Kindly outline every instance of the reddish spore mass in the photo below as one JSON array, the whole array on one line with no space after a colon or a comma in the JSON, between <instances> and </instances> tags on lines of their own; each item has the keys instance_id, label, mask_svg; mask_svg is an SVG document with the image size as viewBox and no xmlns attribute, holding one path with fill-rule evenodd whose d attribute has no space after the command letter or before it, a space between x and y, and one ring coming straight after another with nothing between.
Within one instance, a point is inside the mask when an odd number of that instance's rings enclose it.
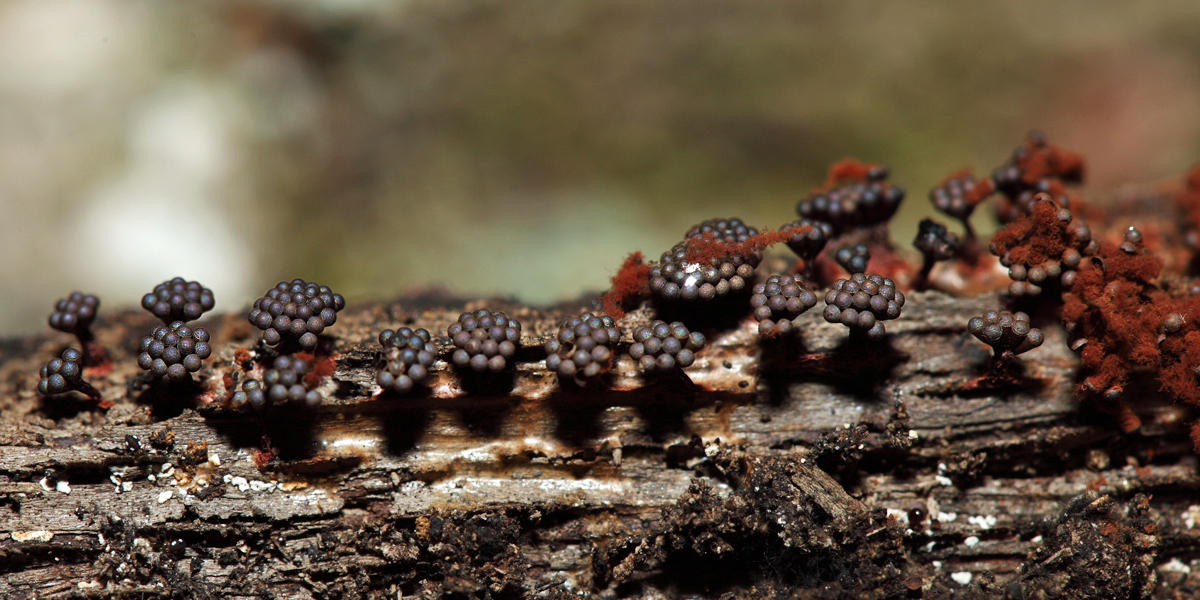
<instances>
[{"instance_id":1,"label":"reddish spore mass","mask_svg":"<svg viewBox=\"0 0 1200 600\"><path fill-rule=\"evenodd\" d=\"M611 279L611 289L600 298L603 311L610 316L618 318L625 314L623 307L649 294L650 266L644 263L644 258L641 252L634 252L626 257L618 271Z\"/></svg>"},{"instance_id":2,"label":"reddish spore mass","mask_svg":"<svg viewBox=\"0 0 1200 600\"><path fill-rule=\"evenodd\" d=\"M1060 221L1057 217L1058 208L1053 202L1043 201L1035 203L1032 213L1028 216L1017 219L996 233L991 242L992 252L999 256L1008 255L1013 264L1023 264L1036 265L1052 259L1058 260L1067 248L1074 246L1074 236L1071 232L1069 223Z\"/></svg>"},{"instance_id":3,"label":"reddish spore mass","mask_svg":"<svg viewBox=\"0 0 1200 600\"><path fill-rule=\"evenodd\" d=\"M729 256L749 256L759 252L774 244L785 242L794 235L799 235L809 232L813 227L806 225L802 225L771 231L765 231L750 237L740 243L735 243L719 241L711 233L686 239L685 246L685 259L690 262L701 263L722 259Z\"/></svg>"},{"instance_id":4,"label":"reddish spore mass","mask_svg":"<svg viewBox=\"0 0 1200 600\"><path fill-rule=\"evenodd\" d=\"M826 179L822 187L823 190L848 181L858 181L865 180L869 172L883 166L879 164L858 162L856 159L847 158L833 164L830 168Z\"/></svg>"},{"instance_id":5,"label":"reddish spore mass","mask_svg":"<svg viewBox=\"0 0 1200 600\"><path fill-rule=\"evenodd\" d=\"M1050 144L1040 145L1033 139L1029 139L1026 144L1026 151L1016 162L1022 173L1022 179L1028 184L1033 184L1046 177L1052 177L1070 181L1081 181L1085 171L1085 165L1082 155Z\"/></svg>"}]
</instances>

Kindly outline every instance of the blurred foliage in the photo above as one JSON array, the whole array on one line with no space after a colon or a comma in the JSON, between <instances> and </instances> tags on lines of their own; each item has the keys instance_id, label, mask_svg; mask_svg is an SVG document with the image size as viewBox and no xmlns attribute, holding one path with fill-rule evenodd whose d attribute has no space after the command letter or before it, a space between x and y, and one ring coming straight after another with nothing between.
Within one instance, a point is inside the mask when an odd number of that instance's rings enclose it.
<instances>
[{"instance_id":1,"label":"blurred foliage","mask_svg":"<svg viewBox=\"0 0 1200 600\"><path fill-rule=\"evenodd\" d=\"M0 307L0 332L35 330L54 298L76 288L102 293L106 307L134 303L143 289L177 274L201 279L217 292L219 308L236 311L277 280L299 276L323 281L354 299L389 296L413 287L439 285L467 293L500 293L540 303L600 288L628 251L657 255L699 219L735 215L762 227L790 221L795 201L821 180L828 164L847 156L886 163L909 194L892 236L905 246L929 208L926 191L948 172L967 165L982 173L999 163L1031 127L1088 156L1090 193L1102 195L1120 183L1174 177L1200 155L1200 2L1131 5L1122 2L878 3L677 0L435 1L333 0L187 3L19 1L0 6L0 186L3 288L19 292Z\"/></svg>"}]
</instances>

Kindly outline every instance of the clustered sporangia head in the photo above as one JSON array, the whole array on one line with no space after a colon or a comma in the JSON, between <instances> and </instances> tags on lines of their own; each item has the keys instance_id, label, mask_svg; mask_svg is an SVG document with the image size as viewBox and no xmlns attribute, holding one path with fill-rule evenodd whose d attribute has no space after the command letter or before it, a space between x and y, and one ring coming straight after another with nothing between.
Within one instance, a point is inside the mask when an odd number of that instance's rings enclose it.
<instances>
[{"instance_id":1,"label":"clustered sporangia head","mask_svg":"<svg viewBox=\"0 0 1200 600\"><path fill-rule=\"evenodd\" d=\"M308 350L317 346L319 334L336 322L338 312L344 308L346 300L339 294L335 294L328 287L297 278L289 282L280 282L255 302L248 316L249 321L262 331L262 342L273 347L285 341L293 341Z\"/></svg>"},{"instance_id":2,"label":"clustered sporangia head","mask_svg":"<svg viewBox=\"0 0 1200 600\"><path fill-rule=\"evenodd\" d=\"M985 190L990 192L989 183L979 182L970 171L963 171L951 175L930 191L929 196L931 202L937 210L961 222L970 239L974 237L974 230L970 223L970 218L976 207L983 199Z\"/></svg>"},{"instance_id":3,"label":"clustered sporangia head","mask_svg":"<svg viewBox=\"0 0 1200 600\"><path fill-rule=\"evenodd\" d=\"M736 218L706 220L688 230L683 240L661 255L659 262L650 266L649 290L658 297L667 300L709 300L745 289L761 259L761 251L712 251L696 250L701 244L689 243L690 240L701 240L732 246L744 243L759 232Z\"/></svg>"},{"instance_id":4,"label":"clustered sporangia head","mask_svg":"<svg viewBox=\"0 0 1200 600\"><path fill-rule=\"evenodd\" d=\"M1029 315L1023 312L989 311L968 320L967 330L978 339L992 348L996 359L1007 358L1034 349L1043 343L1044 337L1040 329L1031 326Z\"/></svg>"},{"instance_id":5,"label":"clustered sporangia head","mask_svg":"<svg viewBox=\"0 0 1200 600\"><path fill-rule=\"evenodd\" d=\"M88 331L97 314L100 303L98 296L75 291L66 297L59 299L55 304L54 309L48 319L48 323L51 328L67 333L78 334Z\"/></svg>"},{"instance_id":6,"label":"clustered sporangia head","mask_svg":"<svg viewBox=\"0 0 1200 600\"><path fill-rule=\"evenodd\" d=\"M39 382L37 386L38 393L44 396L59 394L71 391L80 391L94 398L99 398L99 393L82 379L83 367L83 353L75 348L66 348L59 356L48 361L39 371Z\"/></svg>"},{"instance_id":7,"label":"clustered sporangia head","mask_svg":"<svg viewBox=\"0 0 1200 600\"><path fill-rule=\"evenodd\" d=\"M801 219L785 225L785 229L794 229L800 231L788 238L785 243L797 256L804 260L806 268L810 267L810 264L825 247L827 243L834 235L833 226L824 222L807 219Z\"/></svg>"},{"instance_id":8,"label":"clustered sporangia head","mask_svg":"<svg viewBox=\"0 0 1200 600\"><path fill-rule=\"evenodd\" d=\"M638 362L640 369L647 373L662 373L675 371L691 366L695 359L695 352L702 348L707 340L701 332L692 332L681 322L667 323L661 320L655 320L649 325L638 327L633 334L634 342L629 349L629 355Z\"/></svg>"},{"instance_id":9,"label":"clustered sporangia head","mask_svg":"<svg viewBox=\"0 0 1200 600\"><path fill-rule=\"evenodd\" d=\"M376 381L384 390L399 393L408 392L427 378L436 356L436 352L431 340L431 336L427 329L402 327L395 330L387 329L380 333L378 338L383 350L381 357L381 364L377 370Z\"/></svg>"},{"instance_id":10,"label":"clustered sporangia head","mask_svg":"<svg viewBox=\"0 0 1200 600\"><path fill-rule=\"evenodd\" d=\"M261 410L269 406L311 409L320 405L322 401L321 393L311 388L305 377L311 372L311 365L302 358L291 355L283 355L275 358L271 367L265 370L261 379L249 379L243 382L241 389L232 395L229 403L231 409L240 410L248 407L256 410Z\"/></svg>"},{"instance_id":11,"label":"clustered sporangia head","mask_svg":"<svg viewBox=\"0 0 1200 600\"><path fill-rule=\"evenodd\" d=\"M447 334L456 348L451 357L452 364L460 368L468 368L475 372L487 372L498 373L506 370L520 343L521 323L515 319L509 317L504 313L480 309L473 312L465 312L460 315L457 321L448 327Z\"/></svg>"},{"instance_id":12,"label":"clustered sporangia head","mask_svg":"<svg viewBox=\"0 0 1200 600\"><path fill-rule=\"evenodd\" d=\"M927 283L928 277L935 263L950 260L956 257L959 253L961 246L958 236L948 231L946 227L930 219L924 219L919 223L918 232L912 244L922 254L922 266L913 282L913 287L917 289L923 289Z\"/></svg>"},{"instance_id":13,"label":"clustered sporangia head","mask_svg":"<svg viewBox=\"0 0 1200 600\"><path fill-rule=\"evenodd\" d=\"M823 313L825 320L831 323L840 323L872 339L881 338L886 332L882 321L898 318L905 301L904 295L896 289L895 284L892 280L877 274L854 273L847 279L838 279L825 296L826 307Z\"/></svg>"},{"instance_id":14,"label":"clustered sporangia head","mask_svg":"<svg viewBox=\"0 0 1200 600\"><path fill-rule=\"evenodd\" d=\"M213 292L196 281L188 281L181 277L174 277L155 286L152 292L145 294L141 300L141 306L166 323L195 320L214 307L215 303Z\"/></svg>"},{"instance_id":15,"label":"clustered sporangia head","mask_svg":"<svg viewBox=\"0 0 1200 600\"><path fill-rule=\"evenodd\" d=\"M776 275L769 276L765 281L755 285L750 302L760 335L769 336L788 333L793 329L794 319L816 305L817 297L806 285L802 277L798 275Z\"/></svg>"},{"instance_id":16,"label":"clustered sporangia head","mask_svg":"<svg viewBox=\"0 0 1200 600\"><path fill-rule=\"evenodd\" d=\"M167 326L159 326L154 329L151 335L143 338L137 360L140 368L149 372L156 378L165 378L176 381L183 380L201 368L203 360L210 356L209 333L203 328L193 328L180 321L176 321Z\"/></svg>"},{"instance_id":17,"label":"clustered sporangia head","mask_svg":"<svg viewBox=\"0 0 1200 600\"><path fill-rule=\"evenodd\" d=\"M546 362L548 368L558 373L560 377L573 379L579 381L595 378L609 371L614 361L614 349L620 338L620 331L611 317L589 312L564 320L560 325L555 337L545 343L544 348L547 355Z\"/></svg>"},{"instance_id":18,"label":"clustered sporangia head","mask_svg":"<svg viewBox=\"0 0 1200 600\"><path fill-rule=\"evenodd\" d=\"M834 260L844 269L849 273L862 273L866 271L870 258L870 254L869 247L864 243L858 243L841 247L834 254Z\"/></svg>"},{"instance_id":19,"label":"clustered sporangia head","mask_svg":"<svg viewBox=\"0 0 1200 600\"><path fill-rule=\"evenodd\" d=\"M905 195L903 188L885 183L889 173L885 166L878 165L869 167L860 177L837 179L827 188L812 194L796 205L796 213L804 218L829 224L838 232L881 224L887 221L894 215Z\"/></svg>"},{"instance_id":20,"label":"clustered sporangia head","mask_svg":"<svg viewBox=\"0 0 1200 600\"><path fill-rule=\"evenodd\" d=\"M1073 281L1081 260L1095 252L1097 247L1087 223L1074 219L1071 211L1059 205L1043 193L1028 214L1008 224L993 237L990 247L991 252L1000 258L1000 263L1009 268L1009 275L1013 282L1009 287L1009 293L1015 297L1040 294L1047 285L1054 284L1069 287Z\"/></svg>"}]
</instances>

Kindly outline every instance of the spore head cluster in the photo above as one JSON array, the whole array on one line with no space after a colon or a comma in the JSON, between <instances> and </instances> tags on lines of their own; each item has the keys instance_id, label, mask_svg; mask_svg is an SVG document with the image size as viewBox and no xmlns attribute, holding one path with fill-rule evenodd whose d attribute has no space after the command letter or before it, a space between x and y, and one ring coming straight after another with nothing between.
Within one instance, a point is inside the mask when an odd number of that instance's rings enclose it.
<instances>
[{"instance_id":1,"label":"spore head cluster","mask_svg":"<svg viewBox=\"0 0 1200 600\"><path fill-rule=\"evenodd\" d=\"M690 228L682 241L661 255L659 262L650 266L650 290L657 296L666 300L709 300L745 289L762 257L761 251L737 247L759 232L736 218L710 219Z\"/></svg>"},{"instance_id":2,"label":"spore head cluster","mask_svg":"<svg viewBox=\"0 0 1200 600\"><path fill-rule=\"evenodd\" d=\"M213 292L196 281L188 281L179 276L157 285L141 299L141 306L166 323L195 320L214 307L215 303Z\"/></svg>"},{"instance_id":3,"label":"spore head cluster","mask_svg":"<svg viewBox=\"0 0 1200 600\"><path fill-rule=\"evenodd\" d=\"M862 273L866 271L870 258L870 250L866 243L857 243L855 244L841 247L834 254L834 260L844 269L849 273Z\"/></svg>"},{"instance_id":4,"label":"spore head cluster","mask_svg":"<svg viewBox=\"0 0 1200 600\"><path fill-rule=\"evenodd\" d=\"M37 388L38 393L42 395L54 395L82 388L83 354L79 350L72 348L67 348L59 356L48 361L39 371L39 382Z\"/></svg>"},{"instance_id":5,"label":"spore head cluster","mask_svg":"<svg viewBox=\"0 0 1200 600\"><path fill-rule=\"evenodd\" d=\"M793 320L817 304L817 297L806 285L802 277L798 275L776 275L770 276L764 281L755 285L750 301L760 334L768 336L791 332L794 325Z\"/></svg>"},{"instance_id":6,"label":"spore head cluster","mask_svg":"<svg viewBox=\"0 0 1200 600\"><path fill-rule=\"evenodd\" d=\"M837 183L823 190L813 193L797 204L796 211L800 217L829 224L840 233L856 228L875 226L887 222L896 212L905 195L903 188L886 183L888 171L885 167L877 167L867 172L862 179Z\"/></svg>"},{"instance_id":7,"label":"spore head cluster","mask_svg":"<svg viewBox=\"0 0 1200 600\"><path fill-rule=\"evenodd\" d=\"M287 340L296 341L302 348L311 349L317 346L319 334L336 322L338 312L344 308L346 300L339 294L335 294L327 287L296 278L289 282L280 282L255 302L248 316L249 321L263 332L262 339L265 344L273 346Z\"/></svg>"},{"instance_id":8,"label":"spore head cluster","mask_svg":"<svg viewBox=\"0 0 1200 600\"><path fill-rule=\"evenodd\" d=\"M387 329L379 334L379 341L383 349L381 357L382 363L377 372L376 381L386 391L401 393L408 392L426 379L436 356L430 333L424 328L413 329L406 326L395 330Z\"/></svg>"},{"instance_id":9,"label":"spore head cluster","mask_svg":"<svg viewBox=\"0 0 1200 600\"><path fill-rule=\"evenodd\" d=\"M165 378L176 381L183 380L201 368L203 360L211 355L208 332L202 328L193 328L181 321L176 321L167 326L156 327L151 334L142 340L137 360L139 367L149 372L156 378Z\"/></svg>"},{"instance_id":10,"label":"spore head cluster","mask_svg":"<svg viewBox=\"0 0 1200 600\"><path fill-rule=\"evenodd\" d=\"M88 330L96 317L100 303L99 297L75 291L68 296L60 299L55 304L54 309L48 319L49 326L63 332L75 334Z\"/></svg>"},{"instance_id":11,"label":"spore head cluster","mask_svg":"<svg viewBox=\"0 0 1200 600\"><path fill-rule=\"evenodd\" d=\"M1009 270L1010 279L1009 294L1016 297L1040 294L1047 285L1058 284L1069 288L1076 276L1076 271L1083 257L1094 254L1098 247L1086 222L1074 219L1071 211L1055 202L1046 194L1040 194L1030 213L1010 223L993 237L990 249Z\"/></svg>"},{"instance_id":12,"label":"spore head cluster","mask_svg":"<svg viewBox=\"0 0 1200 600\"><path fill-rule=\"evenodd\" d=\"M633 334L634 341L629 350L630 356L637 361L643 372L650 373L665 373L688 367L694 362L696 351L703 347L706 341L704 335L699 332L692 332L681 322L668 323L661 320L655 320L649 325L638 327Z\"/></svg>"},{"instance_id":13,"label":"spore head cluster","mask_svg":"<svg viewBox=\"0 0 1200 600\"><path fill-rule=\"evenodd\" d=\"M448 327L447 334L456 348L452 354L451 361L455 367L480 373L487 372L498 373L506 370L520 343L521 325L519 321L508 316L502 312L496 312L485 309L480 309L473 312L465 312L460 315L457 321Z\"/></svg>"},{"instance_id":14,"label":"spore head cluster","mask_svg":"<svg viewBox=\"0 0 1200 600\"><path fill-rule=\"evenodd\" d=\"M828 223L806 219L801 219L785 226L784 229L798 229L802 231L794 234L786 240L787 246L799 257L807 263L812 261L824 248L829 240L834 236L833 227Z\"/></svg>"},{"instance_id":15,"label":"spore head cluster","mask_svg":"<svg viewBox=\"0 0 1200 600\"><path fill-rule=\"evenodd\" d=\"M571 378L580 381L594 378L608 371L614 362L614 349L620 338L620 331L611 317L588 312L576 317L568 318L562 322L554 338L546 342L544 348L547 355L546 363L548 368L557 372L560 377Z\"/></svg>"},{"instance_id":16,"label":"spore head cluster","mask_svg":"<svg viewBox=\"0 0 1200 600\"><path fill-rule=\"evenodd\" d=\"M263 375L263 383L268 401L275 405L289 405L298 407L311 408L318 406L322 400L321 395L316 391L310 388L305 379L311 368L309 363L296 356L284 355L276 358L271 367Z\"/></svg>"},{"instance_id":17,"label":"spore head cluster","mask_svg":"<svg viewBox=\"0 0 1200 600\"><path fill-rule=\"evenodd\" d=\"M881 338L886 332L882 321L898 318L906 298L896 287L892 280L877 274L854 273L847 279L838 279L825 296L826 307L823 313L825 320L831 323L840 323L873 339Z\"/></svg>"},{"instance_id":18,"label":"spore head cluster","mask_svg":"<svg viewBox=\"0 0 1200 600\"><path fill-rule=\"evenodd\" d=\"M923 255L923 259L928 263L943 261L952 259L958 254L961 244L958 236L949 231L946 227L930 219L924 219L919 223L918 232L913 242L913 246Z\"/></svg>"},{"instance_id":19,"label":"spore head cluster","mask_svg":"<svg viewBox=\"0 0 1200 600\"><path fill-rule=\"evenodd\" d=\"M1023 312L989 311L968 320L967 330L982 342L992 347L996 357L1016 355L1040 346L1044 339L1042 331L1031 326L1029 315Z\"/></svg>"},{"instance_id":20,"label":"spore head cluster","mask_svg":"<svg viewBox=\"0 0 1200 600\"><path fill-rule=\"evenodd\" d=\"M930 191L929 198L934 207L939 211L957 220L965 222L969 219L978 204L969 195L979 183L973 174L965 172L952 175Z\"/></svg>"}]
</instances>

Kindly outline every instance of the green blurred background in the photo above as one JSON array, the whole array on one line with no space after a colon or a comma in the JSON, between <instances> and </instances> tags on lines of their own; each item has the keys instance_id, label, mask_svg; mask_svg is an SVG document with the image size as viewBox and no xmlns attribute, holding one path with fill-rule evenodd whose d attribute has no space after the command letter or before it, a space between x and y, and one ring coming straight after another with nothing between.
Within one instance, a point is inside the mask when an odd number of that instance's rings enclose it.
<instances>
[{"instance_id":1,"label":"green blurred background","mask_svg":"<svg viewBox=\"0 0 1200 600\"><path fill-rule=\"evenodd\" d=\"M828 164L846 156L887 163L909 194L892 236L907 246L919 218L931 212L925 193L947 172L967 165L986 173L1034 128L1089 157L1089 195L1111 194L1120 184L1172 178L1200 158L1200 2L813 3L788 1L500 0L334 0L174 2L122 0L11 0L0 4L0 282L0 335L39 330L54 299L76 288L101 294L106 308L132 304L154 284L177 274L203 281L217 293L219 309L239 310L278 279L300 276L329 284L355 302L433 284L465 293L514 295L535 304L602 288L625 254L638 249L654 257L704 217L739 215L755 226L776 226L793 218L793 203L821 179Z\"/></svg>"}]
</instances>

